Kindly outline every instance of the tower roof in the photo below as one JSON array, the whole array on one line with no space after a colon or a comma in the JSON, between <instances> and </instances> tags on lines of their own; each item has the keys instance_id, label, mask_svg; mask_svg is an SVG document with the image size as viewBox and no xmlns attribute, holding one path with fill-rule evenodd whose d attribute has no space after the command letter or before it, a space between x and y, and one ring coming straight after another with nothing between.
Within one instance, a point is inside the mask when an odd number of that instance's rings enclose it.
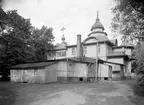
<instances>
[{"instance_id":1,"label":"tower roof","mask_svg":"<svg viewBox=\"0 0 144 105\"><path fill-rule=\"evenodd\" d=\"M100 21L99 16L99 12L97 10L97 18L95 22L91 28L91 31L94 29L100 28L104 30L104 27Z\"/></svg>"}]
</instances>

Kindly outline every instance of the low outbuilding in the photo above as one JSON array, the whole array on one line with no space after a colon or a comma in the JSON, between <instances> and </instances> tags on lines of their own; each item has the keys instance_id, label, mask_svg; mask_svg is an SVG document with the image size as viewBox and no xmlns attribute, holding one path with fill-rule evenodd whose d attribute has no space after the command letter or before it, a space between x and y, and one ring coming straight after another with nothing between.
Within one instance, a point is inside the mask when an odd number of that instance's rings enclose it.
<instances>
[{"instance_id":1,"label":"low outbuilding","mask_svg":"<svg viewBox=\"0 0 144 105\"><path fill-rule=\"evenodd\" d=\"M88 81L91 79L93 79L94 81L96 69L95 66L95 59L86 57L79 58L75 57L71 57L73 58L59 59L55 60L51 60L36 62L28 62L23 64L19 64L14 66L10 68L10 75L11 81L16 82L37 83L47 83L54 82L75 81ZM99 62L102 62L102 60L99 60Z\"/></svg>"}]
</instances>

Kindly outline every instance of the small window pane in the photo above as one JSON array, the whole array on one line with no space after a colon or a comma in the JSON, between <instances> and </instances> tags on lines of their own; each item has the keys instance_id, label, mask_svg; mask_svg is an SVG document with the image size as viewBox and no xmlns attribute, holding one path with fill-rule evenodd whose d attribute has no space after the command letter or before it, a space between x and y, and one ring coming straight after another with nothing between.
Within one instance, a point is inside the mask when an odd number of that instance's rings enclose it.
<instances>
[{"instance_id":1,"label":"small window pane","mask_svg":"<svg viewBox=\"0 0 144 105\"><path fill-rule=\"evenodd\" d=\"M83 51L84 55L88 54L87 53L87 48L88 47L84 46Z\"/></svg>"},{"instance_id":2,"label":"small window pane","mask_svg":"<svg viewBox=\"0 0 144 105\"><path fill-rule=\"evenodd\" d=\"M72 48L72 55L75 55L75 48Z\"/></svg>"}]
</instances>

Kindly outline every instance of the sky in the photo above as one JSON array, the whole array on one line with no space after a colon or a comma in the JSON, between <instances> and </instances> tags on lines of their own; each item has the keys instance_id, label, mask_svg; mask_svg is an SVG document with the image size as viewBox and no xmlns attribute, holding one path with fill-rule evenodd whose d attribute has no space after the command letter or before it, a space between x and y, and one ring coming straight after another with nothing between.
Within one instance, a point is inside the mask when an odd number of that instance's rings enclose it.
<instances>
[{"instance_id":1,"label":"sky","mask_svg":"<svg viewBox=\"0 0 144 105\"><path fill-rule=\"evenodd\" d=\"M62 32L61 29L63 27L67 28L66 29L64 33L65 38L69 45L76 44L76 39L78 34L81 34L82 36L82 40L83 40L88 37L88 35L90 32L90 30L96 19L97 15L97 10L99 10L99 17L101 22L104 26L105 28L105 32L107 32L109 40L110 39L112 38L111 29L111 21L112 17L111 8L113 5L113 4L112 0L4 0L3 5L3 7L4 11L11 10L17 10L20 15L26 18L30 18L31 20L32 25L38 28L39 28L43 25L45 25L48 27L53 27L54 30L53 31L55 39L55 42L53 43L61 43Z\"/></svg>"}]
</instances>

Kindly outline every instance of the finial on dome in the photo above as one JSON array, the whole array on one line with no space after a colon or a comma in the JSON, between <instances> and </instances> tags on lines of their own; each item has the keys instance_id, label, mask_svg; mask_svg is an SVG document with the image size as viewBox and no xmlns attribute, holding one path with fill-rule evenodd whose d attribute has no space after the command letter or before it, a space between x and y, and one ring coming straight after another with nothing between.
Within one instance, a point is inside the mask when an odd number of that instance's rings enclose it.
<instances>
[{"instance_id":1,"label":"finial on dome","mask_svg":"<svg viewBox=\"0 0 144 105\"><path fill-rule=\"evenodd\" d=\"M97 9L97 19L99 19L99 11Z\"/></svg>"},{"instance_id":2,"label":"finial on dome","mask_svg":"<svg viewBox=\"0 0 144 105\"><path fill-rule=\"evenodd\" d=\"M97 9L97 18L95 22L91 28L91 31L95 29L100 29L104 30L104 27L100 21L99 16L99 11Z\"/></svg>"},{"instance_id":3,"label":"finial on dome","mask_svg":"<svg viewBox=\"0 0 144 105\"><path fill-rule=\"evenodd\" d=\"M65 43L64 31L67 29L64 27L62 27L61 31L63 31L63 34L61 40L62 38L62 43Z\"/></svg>"}]
</instances>

